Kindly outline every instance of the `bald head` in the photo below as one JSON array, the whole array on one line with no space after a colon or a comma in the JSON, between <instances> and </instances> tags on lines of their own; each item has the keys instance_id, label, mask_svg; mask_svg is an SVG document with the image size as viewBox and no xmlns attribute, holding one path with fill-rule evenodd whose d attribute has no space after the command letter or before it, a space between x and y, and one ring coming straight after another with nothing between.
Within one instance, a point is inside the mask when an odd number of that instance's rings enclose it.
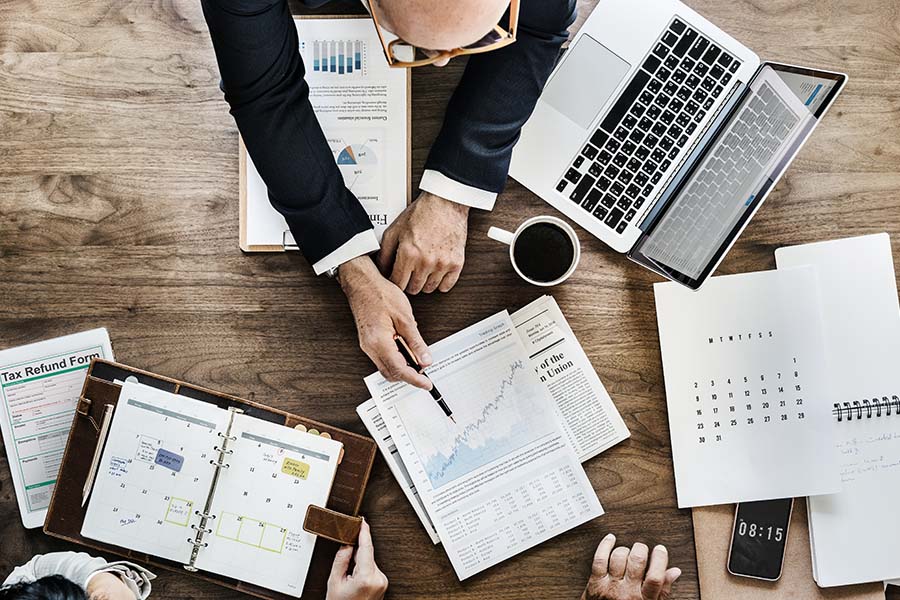
<instances>
[{"instance_id":1,"label":"bald head","mask_svg":"<svg viewBox=\"0 0 900 600\"><path fill-rule=\"evenodd\" d=\"M423 49L438 50L449 50L469 45L483 38L499 21L509 6L509 0L374 0L384 27L408 43Z\"/></svg>"}]
</instances>

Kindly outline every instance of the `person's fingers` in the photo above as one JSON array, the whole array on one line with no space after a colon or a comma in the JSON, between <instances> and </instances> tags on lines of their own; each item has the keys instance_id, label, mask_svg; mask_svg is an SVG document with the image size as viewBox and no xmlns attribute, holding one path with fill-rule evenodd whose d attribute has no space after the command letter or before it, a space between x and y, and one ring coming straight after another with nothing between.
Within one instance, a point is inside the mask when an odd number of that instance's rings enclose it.
<instances>
[{"instance_id":1,"label":"person's fingers","mask_svg":"<svg viewBox=\"0 0 900 600\"><path fill-rule=\"evenodd\" d=\"M665 574L662 589L659 598L662 600L668 600L670 599L674 582L681 576L682 572L680 568L675 567L667 570Z\"/></svg>"},{"instance_id":2,"label":"person's fingers","mask_svg":"<svg viewBox=\"0 0 900 600\"><path fill-rule=\"evenodd\" d=\"M668 560L668 554L666 548L660 544L654 547L650 556L649 563L641 590L643 600L657 600L663 588Z\"/></svg>"},{"instance_id":3,"label":"person's fingers","mask_svg":"<svg viewBox=\"0 0 900 600\"><path fill-rule=\"evenodd\" d=\"M391 272L391 268L393 264L399 241L399 237L395 229L389 227L385 232L381 242L381 247L377 255L377 265L382 274L386 276Z\"/></svg>"},{"instance_id":4,"label":"person's fingers","mask_svg":"<svg viewBox=\"0 0 900 600\"><path fill-rule=\"evenodd\" d=\"M426 265L419 263L414 269L405 290L409 295L416 295L421 292L426 282L428 277L431 272L431 268Z\"/></svg>"},{"instance_id":5,"label":"person's fingers","mask_svg":"<svg viewBox=\"0 0 900 600\"><path fill-rule=\"evenodd\" d=\"M612 578L617 579L622 579L625 574L627 561L630 550L626 547L617 547L612 552L610 556L608 571L608 575Z\"/></svg>"},{"instance_id":6,"label":"person's fingers","mask_svg":"<svg viewBox=\"0 0 900 600\"><path fill-rule=\"evenodd\" d=\"M395 323L395 327L398 333L403 337L418 360L421 366L425 367L431 365L433 360L428 347L421 335L410 309L410 314L406 317L397 319Z\"/></svg>"},{"instance_id":7,"label":"person's fingers","mask_svg":"<svg viewBox=\"0 0 900 600\"><path fill-rule=\"evenodd\" d=\"M438 290L445 293L451 290L455 285L460 277L461 269L453 269L447 273L443 278L438 287Z\"/></svg>"},{"instance_id":8,"label":"person's fingers","mask_svg":"<svg viewBox=\"0 0 900 600\"><path fill-rule=\"evenodd\" d=\"M383 368L379 368L383 376L390 381L402 381L426 390L430 390L432 385L429 379L409 366L392 341L390 346L384 347L381 356L381 360L383 364Z\"/></svg>"},{"instance_id":9,"label":"person's fingers","mask_svg":"<svg viewBox=\"0 0 900 600\"><path fill-rule=\"evenodd\" d=\"M330 575L330 580L337 582L341 580L347 573L353 554L353 546L342 546L337 552L335 556Z\"/></svg>"},{"instance_id":10,"label":"person's fingers","mask_svg":"<svg viewBox=\"0 0 900 600\"><path fill-rule=\"evenodd\" d=\"M361 524L357 545L354 574L364 574L372 572L376 570L374 555L374 548L371 536L371 532L367 522L364 519Z\"/></svg>"},{"instance_id":11,"label":"person's fingers","mask_svg":"<svg viewBox=\"0 0 900 600\"><path fill-rule=\"evenodd\" d=\"M628 556L626 567L626 578L639 581L644 578L644 575L647 565L649 550L645 544L637 542L632 547Z\"/></svg>"},{"instance_id":12,"label":"person's fingers","mask_svg":"<svg viewBox=\"0 0 900 600\"><path fill-rule=\"evenodd\" d=\"M396 286L402 290L406 289L408 285L413 272L415 261L413 257L409 255L409 251L402 246L398 246L391 274L390 279Z\"/></svg>"},{"instance_id":13,"label":"person's fingers","mask_svg":"<svg viewBox=\"0 0 900 600\"><path fill-rule=\"evenodd\" d=\"M595 552L592 564L592 575L598 577L602 577L607 576L611 550L612 551L615 545L616 539L614 535L609 533L602 539Z\"/></svg>"},{"instance_id":14,"label":"person's fingers","mask_svg":"<svg viewBox=\"0 0 900 600\"><path fill-rule=\"evenodd\" d=\"M434 292L442 282L446 274L444 271L436 270L431 273L428 277L425 284L422 289L422 292L429 294Z\"/></svg>"}]
</instances>

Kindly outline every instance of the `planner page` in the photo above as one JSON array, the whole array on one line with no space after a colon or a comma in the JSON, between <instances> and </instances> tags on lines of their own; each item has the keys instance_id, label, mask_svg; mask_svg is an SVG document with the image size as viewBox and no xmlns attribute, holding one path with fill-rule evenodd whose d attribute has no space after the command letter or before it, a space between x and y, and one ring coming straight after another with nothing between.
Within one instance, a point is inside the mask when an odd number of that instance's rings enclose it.
<instances>
[{"instance_id":1,"label":"planner page","mask_svg":"<svg viewBox=\"0 0 900 600\"><path fill-rule=\"evenodd\" d=\"M206 501L215 469L209 462L219 457L214 448L221 442L217 432L226 430L229 413L211 404L180 396L136 383L126 382L122 388L89 503L81 534L92 539L183 563L189 563L192 547L187 538L195 538L193 527L199 520L194 513L202 509Z\"/></svg>"},{"instance_id":2,"label":"planner page","mask_svg":"<svg viewBox=\"0 0 900 600\"><path fill-rule=\"evenodd\" d=\"M231 577L296 597L302 594L316 538L302 529L307 509L312 504L324 507L328 499L342 450L342 444L336 441L244 415L237 414L234 420L228 445L229 452L224 461L228 466L221 471L210 513L215 517L206 524L209 530L204 539L209 545L201 550L196 561L197 568Z\"/></svg>"},{"instance_id":3,"label":"planner page","mask_svg":"<svg viewBox=\"0 0 900 600\"><path fill-rule=\"evenodd\" d=\"M460 581L603 514L602 507L563 428L552 397L541 382L508 313L503 311L430 346L435 362L426 372L452 411L453 420L446 415L427 391L404 384L387 382L378 372L365 380Z\"/></svg>"},{"instance_id":4,"label":"planner page","mask_svg":"<svg viewBox=\"0 0 900 600\"><path fill-rule=\"evenodd\" d=\"M777 249L776 259L779 270L810 264L818 273L823 302L827 355L831 380L831 402L841 409L841 419L836 426L843 489L840 493L809 498L809 515L816 581L824 587L900 578L900 513L897 508L900 497L900 310L890 240L886 233Z\"/></svg>"},{"instance_id":5,"label":"planner page","mask_svg":"<svg viewBox=\"0 0 900 600\"><path fill-rule=\"evenodd\" d=\"M831 493L840 489L834 426L828 392L820 304L815 274L809 267L785 271L772 271L712 278L696 293L675 283L656 283L655 293L678 502L679 508Z\"/></svg>"}]
</instances>

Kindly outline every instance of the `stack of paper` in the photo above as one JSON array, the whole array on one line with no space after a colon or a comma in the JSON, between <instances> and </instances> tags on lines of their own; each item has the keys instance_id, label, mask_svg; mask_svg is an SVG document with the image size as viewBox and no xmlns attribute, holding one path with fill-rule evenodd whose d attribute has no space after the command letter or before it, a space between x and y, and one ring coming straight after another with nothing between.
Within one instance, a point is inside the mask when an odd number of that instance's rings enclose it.
<instances>
[{"instance_id":1,"label":"stack of paper","mask_svg":"<svg viewBox=\"0 0 900 600\"><path fill-rule=\"evenodd\" d=\"M824 318L825 345L829 372L828 403L837 406L841 418L836 427L836 444L840 454L840 473L843 486L840 493L809 498L810 535L812 542L814 575L818 584L825 587L889 579L900 577L900 421L900 313L889 237L887 233L780 249L775 253L779 270L804 265L814 268L818 272Z\"/></svg>"},{"instance_id":2,"label":"stack of paper","mask_svg":"<svg viewBox=\"0 0 900 600\"><path fill-rule=\"evenodd\" d=\"M447 418L428 393L404 384L389 383L376 373L365 380L374 398L358 409L434 541L442 541L460 580L466 578L603 513L598 500L580 464L580 459L593 456L628 436L628 432L552 298L544 297L518 312L513 319L504 311L431 346L435 362L427 371L452 410L456 423Z\"/></svg>"}]
</instances>

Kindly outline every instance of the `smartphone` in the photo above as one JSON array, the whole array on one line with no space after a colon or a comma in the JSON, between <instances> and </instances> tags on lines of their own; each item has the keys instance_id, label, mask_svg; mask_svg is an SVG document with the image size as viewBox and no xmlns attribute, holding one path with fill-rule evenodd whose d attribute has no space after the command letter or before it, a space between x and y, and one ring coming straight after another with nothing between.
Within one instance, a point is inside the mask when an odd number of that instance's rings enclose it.
<instances>
[{"instance_id":1,"label":"smartphone","mask_svg":"<svg viewBox=\"0 0 900 600\"><path fill-rule=\"evenodd\" d=\"M792 498L784 499L739 503L736 509L727 567L729 572L734 575L772 581L778 580L781 575L793 502Z\"/></svg>"}]
</instances>

